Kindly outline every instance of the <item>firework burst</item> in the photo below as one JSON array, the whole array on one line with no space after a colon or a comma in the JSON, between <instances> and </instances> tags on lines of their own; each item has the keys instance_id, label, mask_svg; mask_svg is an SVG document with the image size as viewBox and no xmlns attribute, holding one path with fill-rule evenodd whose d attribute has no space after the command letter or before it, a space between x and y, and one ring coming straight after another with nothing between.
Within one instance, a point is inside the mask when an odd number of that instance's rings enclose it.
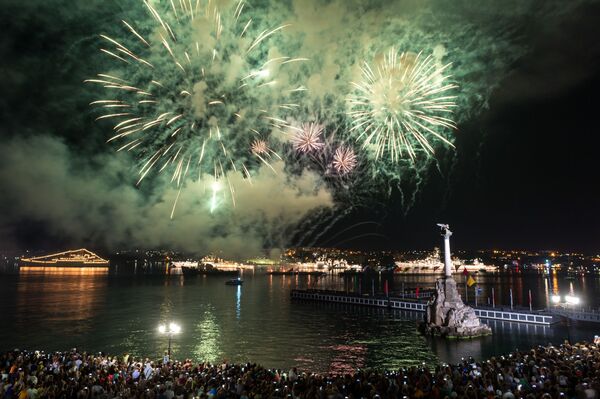
<instances>
[{"instance_id":1,"label":"firework burst","mask_svg":"<svg viewBox=\"0 0 600 399\"><path fill-rule=\"evenodd\" d=\"M308 153L320 150L324 145L322 138L322 134L325 126L313 122L311 123L302 124L302 128L293 128L294 132L292 139L292 144L295 150L302 153Z\"/></svg>"},{"instance_id":2,"label":"firework burst","mask_svg":"<svg viewBox=\"0 0 600 399\"><path fill-rule=\"evenodd\" d=\"M341 146L336 149L333 155L332 166L338 175L347 175L356 167L357 163L357 158L352 148L344 146Z\"/></svg>"},{"instance_id":3,"label":"firework burst","mask_svg":"<svg viewBox=\"0 0 600 399\"><path fill-rule=\"evenodd\" d=\"M137 29L130 23L123 21L126 34L122 40L101 35L107 46L100 50L118 64L113 73L101 73L86 82L99 84L106 89L107 96L91 103L106 112L96 119L114 120L113 134L108 141L123 141L117 151L132 151L140 156L137 185L152 171L170 170L172 181L179 187L195 168L198 177L207 172L215 181L227 178L227 171L238 171L250 179L251 171L267 161L265 155L272 154L265 141L253 140L257 135L268 139L272 132L288 129L288 123L277 114L298 107L288 99L305 88L283 88L276 78L278 72L291 64L305 59L282 56L265 58L268 51L264 47L268 39L282 30L285 26L263 31L251 38L252 19L243 18L244 1L240 1L232 7L220 10L212 0L177 1L161 4L144 0L144 4L149 14L151 23ZM248 147L255 156L248 158ZM229 185L233 199L233 187Z\"/></svg>"},{"instance_id":4,"label":"firework burst","mask_svg":"<svg viewBox=\"0 0 600 399\"><path fill-rule=\"evenodd\" d=\"M256 139L252 142L251 147L251 152L255 155L263 155L268 153L269 149L267 144L265 140L257 139Z\"/></svg>"},{"instance_id":5,"label":"firework burst","mask_svg":"<svg viewBox=\"0 0 600 399\"><path fill-rule=\"evenodd\" d=\"M418 152L423 152L429 156L433 156L435 142L440 141L452 147L451 141L444 136L444 130L457 128L451 117L452 110L455 106L454 97L447 93L456 86L447 82L448 77L444 74L449 65L439 66L431 56L424 57L420 54L403 53L399 55L393 47L374 68L365 62L361 70L361 82L352 82L354 91L349 98L349 115L352 121L351 134L378 159L385 154L389 156L392 162L396 162L406 154L413 161Z\"/></svg>"}]
</instances>

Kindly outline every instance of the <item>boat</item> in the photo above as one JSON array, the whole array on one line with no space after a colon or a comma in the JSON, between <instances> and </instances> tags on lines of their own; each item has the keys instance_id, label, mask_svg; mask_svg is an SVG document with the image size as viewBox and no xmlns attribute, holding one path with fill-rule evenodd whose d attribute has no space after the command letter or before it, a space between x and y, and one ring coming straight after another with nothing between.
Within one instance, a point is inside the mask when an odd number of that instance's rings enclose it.
<instances>
[{"instance_id":1,"label":"boat","mask_svg":"<svg viewBox=\"0 0 600 399\"><path fill-rule=\"evenodd\" d=\"M102 258L87 249L81 248L81 249L65 251L58 253L35 257L21 258L19 263L21 270L39 268L99 268L108 270L109 261Z\"/></svg>"},{"instance_id":2,"label":"boat","mask_svg":"<svg viewBox=\"0 0 600 399\"><path fill-rule=\"evenodd\" d=\"M226 281L225 284L228 285L232 285L239 286L243 284L243 279L242 281L240 277L236 277L238 278L231 279Z\"/></svg>"}]
</instances>

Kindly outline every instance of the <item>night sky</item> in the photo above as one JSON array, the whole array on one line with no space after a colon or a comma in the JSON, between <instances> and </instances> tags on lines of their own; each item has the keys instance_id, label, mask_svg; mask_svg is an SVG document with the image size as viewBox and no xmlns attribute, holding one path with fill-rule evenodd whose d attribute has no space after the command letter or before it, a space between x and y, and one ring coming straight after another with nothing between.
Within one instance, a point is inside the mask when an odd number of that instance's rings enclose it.
<instances>
[{"instance_id":1,"label":"night sky","mask_svg":"<svg viewBox=\"0 0 600 399\"><path fill-rule=\"evenodd\" d=\"M497 248L558 249L594 252L600 250L600 219L598 211L598 161L597 94L600 89L600 1L447 2L443 1L253 1L248 12L259 21L290 22L294 25L272 45L312 59L304 70L309 90L301 106L306 115L316 116L332 130L345 128L343 106L356 64L392 46L408 51L431 52L442 45L444 63L452 62L452 77L459 86L455 149L442 148L437 161L419 169L418 180L406 165L381 167L381 174L366 178L379 168L371 159L356 182L330 183L312 169L290 171L281 167L277 176L257 171L255 187L238 186L236 208L215 214L206 211L201 190L186 186L173 221L169 217L176 191L165 177L152 176L139 188L135 188L137 161L106 143L111 126L93 121L98 115L87 105L102 92L82 82L114 64L99 52L101 32L119 37L121 19L141 21L148 17L138 1L4 1L0 13L4 33L0 45L1 97L0 102L0 249L53 249L74 245L111 250L128 247L168 247L196 252L220 250L234 257L288 245L336 245L369 249L431 248L438 243L437 222L450 223L456 248ZM390 176L401 176L392 184Z\"/></svg>"}]
</instances>

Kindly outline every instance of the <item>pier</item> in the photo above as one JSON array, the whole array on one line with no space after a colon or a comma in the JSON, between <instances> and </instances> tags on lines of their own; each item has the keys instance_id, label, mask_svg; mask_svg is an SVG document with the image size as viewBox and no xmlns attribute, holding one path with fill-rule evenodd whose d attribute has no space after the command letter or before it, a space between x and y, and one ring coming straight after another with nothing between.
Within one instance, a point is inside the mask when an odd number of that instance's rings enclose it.
<instances>
[{"instance_id":1,"label":"pier","mask_svg":"<svg viewBox=\"0 0 600 399\"><path fill-rule=\"evenodd\" d=\"M589 322L600 323L600 310L592 309L573 308L554 306L556 307L549 308L547 311L557 316L565 318L570 320L579 321Z\"/></svg>"},{"instance_id":2,"label":"pier","mask_svg":"<svg viewBox=\"0 0 600 399\"><path fill-rule=\"evenodd\" d=\"M418 299L414 298L409 298L408 295L403 298L399 297L373 296L362 295L337 291L307 289L309 290L296 289L291 291L291 298L295 300L300 300L346 304L360 306L368 306L415 312L426 313L427 302L420 294ZM473 307L477 316L483 319L495 320L548 326L559 322L560 318L546 311L510 310L502 308L480 307Z\"/></svg>"}]
</instances>

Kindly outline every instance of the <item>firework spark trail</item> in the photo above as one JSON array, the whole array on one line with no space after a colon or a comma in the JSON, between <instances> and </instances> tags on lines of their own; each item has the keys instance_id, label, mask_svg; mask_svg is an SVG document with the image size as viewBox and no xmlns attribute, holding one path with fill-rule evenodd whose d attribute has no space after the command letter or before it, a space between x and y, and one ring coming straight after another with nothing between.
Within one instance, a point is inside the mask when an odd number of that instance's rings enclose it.
<instances>
[{"instance_id":1,"label":"firework spark trail","mask_svg":"<svg viewBox=\"0 0 600 399\"><path fill-rule=\"evenodd\" d=\"M335 243L335 246L339 246L350 241L352 241L361 238L370 237L370 236L383 238L387 240L388 238L387 236L379 233L365 233L363 234L357 235L348 239L341 241Z\"/></svg>"},{"instance_id":2,"label":"firework spark trail","mask_svg":"<svg viewBox=\"0 0 600 399\"><path fill-rule=\"evenodd\" d=\"M316 243L320 238L331 230L331 228L351 212L352 208L348 207L338 214L314 237L309 246L314 246ZM323 224L318 224L321 225Z\"/></svg>"},{"instance_id":3,"label":"firework spark trail","mask_svg":"<svg viewBox=\"0 0 600 399\"><path fill-rule=\"evenodd\" d=\"M312 227L303 237L301 242L304 242L305 239L312 236L316 233L319 228L320 230L307 245L310 247L315 245L318 239L328 232L331 228L346 216L352 211L352 207L348 207L340 211L340 208L329 209L330 217L316 217L312 220L313 222Z\"/></svg>"},{"instance_id":4,"label":"firework spark trail","mask_svg":"<svg viewBox=\"0 0 600 399\"><path fill-rule=\"evenodd\" d=\"M251 38L252 19L243 18L244 1L240 1L229 9L220 10L212 1L172 1L163 6L143 0L152 22L139 28L123 20L126 34L122 39L101 35L106 46L100 50L116 62L115 72L99 74L86 82L97 84L106 89L108 95L90 104L105 111L97 120L112 120L114 133L107 142L126 139L127 143L119 145L118 151L133 151L141 157L137 185L152 171L170 170L172 182L179 188L191 174L189 168L198 168L197 177L207 172L213 180L225 177L228 171L239 171L250 181L252 172L264 164L268 165L271 157L282 158L266 144L271 134L288 129L288 122L277 113L299 108L289 97L305 89L301 86L294 88L279 87L275 74L286 66L306 59L283 56L262 59L267 52L264 47L270 38L280 32L286 25L263 31ZM215 195L214 189L210 209L214 211ZM234 188L229 184L233 202ZM254 157L248 157L248 148Z\"/></svg>"},{"instance_id":5,"label":"firework spark trail","mask_svg":"<svg viewBox=\"0 0 600 399\"><path fill-rule=\"evenodd\" d=\"M298 231L302 231L302 235L298 238L296 246L302 246L307 240L315 231L321 224L322 226L324 220L330 220L335 215L332 209L326 208L328 209L322 209L312 214L311 217L306 218L302 224L298 226Z\"/></svg>"},{"instance_id":6,"label":"firework spark trail","mask_svg":"<svg viewBox=\"0 0 600 399\"><path fill-rule=\"evenodd\" d=\"M292 144L295 150L301 153L308 153L320 150L324 145L322 138L322 134L324 129L323 125L313 122L309 123L303 124L301 128L293 128Z\"/></svg>"},{"instance_id":7,"label":"firework spark trail","mask_svg":"<svg viewBox=\"0 0 600 399\"><path fill-rule=\"evenodd\" d=\"M430 157L434 155L436 142L440 142L453 146L452 142L444 136L444 130L457 128L451 117L455 105L454 98L446 93L458 86L446 82L450 76L444 75L450 64L439 67L432 56L424 57L420 54L403 53L399 55L393 47L383 58L383 62L372 67L365 61L361 71L361 81L352 83L354 90L348 101L349 109L347 113L352 122L350 133L377 159L389 154L390 161L396 163L406 154L413 162L420 151Z\"/></svg>"},{"instance_id":8,"label":"firework spark trail","mask_svg":"<svg viewBox=\"0 0 600 399\"><path fill-rule=\"evenodd\" d=\"M325 246L326 244L330 242L344 233L353 229L357 227L372 224L378 226L382 225L380 223L372 221L366 221L364 222L359 222L352 225L340 231L339 231L335 234L322 243L321 245Z\"/></svg>"}]
</instances>

